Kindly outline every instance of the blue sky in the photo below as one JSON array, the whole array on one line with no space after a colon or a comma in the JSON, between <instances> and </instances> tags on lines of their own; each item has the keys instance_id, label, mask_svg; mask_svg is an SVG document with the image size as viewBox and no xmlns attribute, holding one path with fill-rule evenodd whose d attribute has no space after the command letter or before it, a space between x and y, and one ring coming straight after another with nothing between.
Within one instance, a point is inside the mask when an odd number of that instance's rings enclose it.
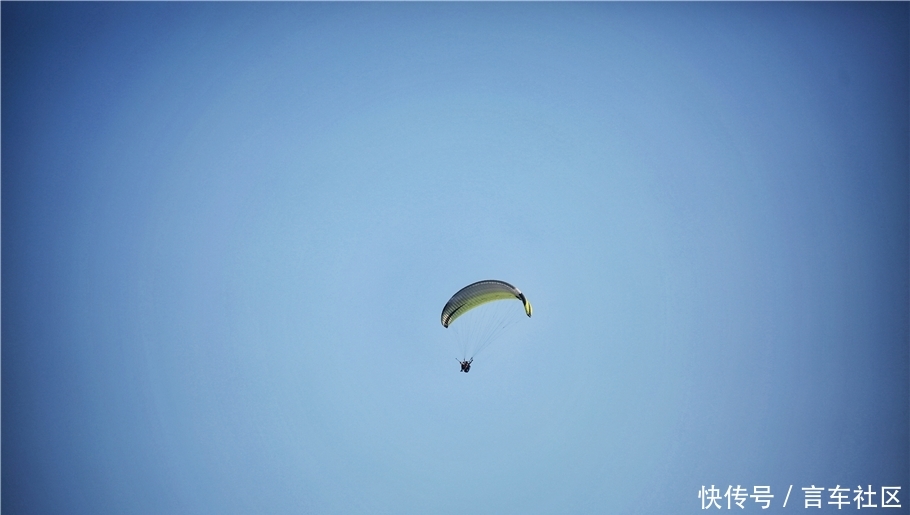
<instances>
[{"instance_id":1,"label":"blue sky","mask_svg":"<svg viewBox=\"0 0 910 515\"><path fill-rule=\"evenodd\" d=\"M701 486L771 486L772 512L803 511L802 486L901 485L902 513L910 506L910 346L908 342L909 17L907 3L2 3L2 509L10 513L701 513ZM534 313L478 356L469 375L458 373L458 348L438 317L449 296L468 283L493 277L516 284L534 304Z\"/></svg>"}]
</instances>

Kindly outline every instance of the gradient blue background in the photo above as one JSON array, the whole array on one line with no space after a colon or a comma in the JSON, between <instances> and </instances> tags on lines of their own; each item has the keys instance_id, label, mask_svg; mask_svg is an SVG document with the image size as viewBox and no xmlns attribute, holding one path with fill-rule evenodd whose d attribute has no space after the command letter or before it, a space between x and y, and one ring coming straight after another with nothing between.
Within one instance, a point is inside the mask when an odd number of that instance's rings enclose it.
<instances>
[{"instance_id":1,"label":"gradient blue background","mask_svg":"<svg viewBox=\"0 0 910 515\"><path fill-rule=\"evenodd\" d=\"M901 485L902 511L910 507L908 305L908 19L908 3L638 4L38 4L2 3L2 510L8 514L317 513L423 514L698 513L701 485L769 485L776 497L768 513L803 512L801 486ZM442 305L460 286L490 277L519 285L535 305L535 315L482 354L469 375L458 372L456 347L438 321ZM795 490L785 510L780 507L790 484Z\"/></svg>"}]
</instances>

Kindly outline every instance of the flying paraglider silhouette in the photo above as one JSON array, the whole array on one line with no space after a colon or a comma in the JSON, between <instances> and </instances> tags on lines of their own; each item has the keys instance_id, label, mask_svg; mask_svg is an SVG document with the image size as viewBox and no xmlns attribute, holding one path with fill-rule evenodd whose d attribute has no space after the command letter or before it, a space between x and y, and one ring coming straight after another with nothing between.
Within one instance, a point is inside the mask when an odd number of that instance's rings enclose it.
<instances>
[{"instance_id":1,"label":"flying paraglider silhouette","mask_svg":"<svg viewBox=\"0 0 910 515\"><path fill-rule=\"evenodd\" d=\"M517 321L521 314L514 302L501 302L518 300L528 318L532 316L532 306L523 293L517 288L506 282L497 280L485 280L473 283L456 292L444 306L441 316L441 324L446 328L452 327L461 343L462 356L459 360L462 372L469 373L474 357L496 339L504 329ZM456 319L461 321L455 325Z\"/></svg>"}]
</instances>

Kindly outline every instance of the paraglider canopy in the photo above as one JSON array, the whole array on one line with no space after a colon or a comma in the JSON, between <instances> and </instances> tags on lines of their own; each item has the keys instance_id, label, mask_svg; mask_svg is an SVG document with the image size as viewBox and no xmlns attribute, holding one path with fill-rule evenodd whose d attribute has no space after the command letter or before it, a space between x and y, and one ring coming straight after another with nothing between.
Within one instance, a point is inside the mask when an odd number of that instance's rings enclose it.
<instances>
[{"instance_id":1,"label":"paraglider canopy","mask_svg":"<svg viewBox=\"0 0 910 515\"><path fill-rule=\"evenodd\" d=\"M489 302L500 300L517 299L521 301L528 317L532 316L532 306L520 290L508 283L497 280L483 280L469 285L456 292L444 307L441 316L441 323L446 328L460 316L470 310Z\"/></svg>"}]
</instances>

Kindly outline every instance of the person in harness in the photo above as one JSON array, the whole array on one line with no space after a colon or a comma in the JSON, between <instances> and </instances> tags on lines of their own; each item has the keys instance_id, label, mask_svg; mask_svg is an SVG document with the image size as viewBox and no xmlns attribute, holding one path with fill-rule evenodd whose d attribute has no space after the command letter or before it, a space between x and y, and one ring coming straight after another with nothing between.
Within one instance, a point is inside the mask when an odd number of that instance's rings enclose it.
<instances>
[{"instance_id":1,"label":"person in harness","mask_svg":"<svg viewBox=\"0 0 910 515\"><path fill-rule=\"evenodd\" d=\"M473 358L469 359L471 360L464 361L460 361L461 368L461 372L468 373L470 370L471 364L473 360Z\"/></svg>"}]
</instances>

